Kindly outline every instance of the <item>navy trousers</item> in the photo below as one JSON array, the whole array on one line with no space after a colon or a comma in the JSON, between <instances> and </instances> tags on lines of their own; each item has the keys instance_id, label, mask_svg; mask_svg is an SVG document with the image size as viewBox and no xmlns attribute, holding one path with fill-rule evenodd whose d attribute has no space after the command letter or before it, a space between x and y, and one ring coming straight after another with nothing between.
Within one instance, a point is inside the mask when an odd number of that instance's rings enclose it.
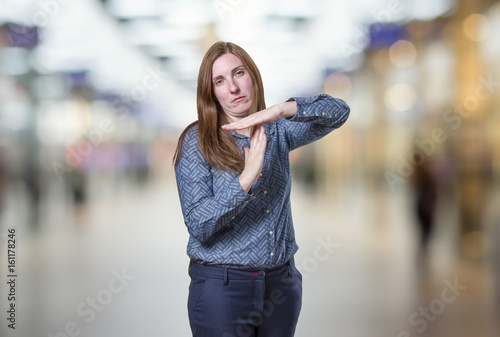
<instances>
[{"instance_id":1,"label":"navy trousers","mask_svg":"<svg viewBox=\"0 0 500 337\"><path fill-rule=\"evenodd\" d=\"M204 265L190 261L189 272L191 279L189 288L188 309L189 319L193 337L293 337L301 308L302 300L302 274L296 269L293 258L283 266L272 269L236 269Z\"/></svg>"}]
</instances>

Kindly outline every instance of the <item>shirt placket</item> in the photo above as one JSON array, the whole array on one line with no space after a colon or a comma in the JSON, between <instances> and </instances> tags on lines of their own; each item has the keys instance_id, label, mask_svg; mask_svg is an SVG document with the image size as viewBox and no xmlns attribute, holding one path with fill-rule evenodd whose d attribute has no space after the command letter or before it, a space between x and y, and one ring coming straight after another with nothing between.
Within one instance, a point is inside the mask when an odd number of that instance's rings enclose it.
<instances>
[{"instance_id":1,"label":"shirt placket","mask_svg":"<svg viewBox=\"0 0 500 337\"><path fill-rule=\"evenodd\" d=\"M263 206L262 208L266 214L267 218L266 225L268 239L269 255L271 262L275 253L275 240L274 223L269 219L272 219L272 214L273 210L272 209L270 200L271 200L269 192L267 188L267 184L264 182L262 191L263 199ZM264 179L264 177L260 177Z\"/></svg>"},{"instance_id":2,"label":"shirt placket","mask_svg":"<svg viewBox=\"0 0 500 337\"><path fill-rule=\"evenodd\" d=\"M272 170L269 168L265 171L266 166L263 164L263 170L260 174L260 191L262 199L262 205L261 209L265 214L266 220L263 229L266 231L268 252L269 263L271 263L275 254L275 234L273 221L271 220L273 215L272 200L270 190L269 188L272 187L268 184L269 178L265 175L267 174L272 174ZM268 134L268 144L273 142L271 138ZM272 144L269 145L268 149L272 149ZM269 166L269 160L267 164ZM265 174L263 172L268 172Z\"/></svg>"},{"instance_id":3,"label":"shirt placket","mask_svg":"<svg viewBox=\"0 0 500 337\"><path fill-rule=\"evenodd\" d=\"M269 186L267 182L268 180L264 173L263 173L265 165L264 164L262 170L259 176L258 182L258 187L253 193L260 193L261 206L261 210L265 215L265 220L263 225L262 223L262 227L266 232L267 240L267 255L269 260L269 264L271 265L275 254L275 233L274 226L273 222L268 219L272 219L273 211L271 204L271 198L270 193ZM250 148L250 137L240 137L236 136L238 137L243 148L246 147ZM271 170L267 170L271 175ZM271 141L269 137L268 135L268 141Z\"/></svg>"}]
</instances>

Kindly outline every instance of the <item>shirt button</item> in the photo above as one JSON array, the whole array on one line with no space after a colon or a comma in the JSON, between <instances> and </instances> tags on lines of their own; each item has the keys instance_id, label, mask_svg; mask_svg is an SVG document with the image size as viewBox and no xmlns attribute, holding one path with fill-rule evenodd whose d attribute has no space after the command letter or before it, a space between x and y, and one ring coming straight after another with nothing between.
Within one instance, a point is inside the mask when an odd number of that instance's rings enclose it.
<instances>
[{"instance_id":1,"label":"shirt button","mask_svg":"<svg viewBox=\"0 0 500 337\"><path fill-rule=\"evenodd\" d=\"M263 173L260 173L259 176L263 176Z\"/></svg>"},{"instance_id":2,"label":"shirt button","mask_svg":"<svg viewBox=\"0 0 500 337\"><path fill-rule=\"evenodd\" d=\"M273 233L273 231L269 231L269 234L272 235Z\"/></svg>"},{"instance_id":3,"label":"shirt button","mask_svg":"<svg viewBox=\"0 0 500 337\"><path fill-rule=\"evenodd\" d=\"M269 208L267 211L266 209L266 213L270 213L270 212Z\"/></svg>"},{"instance_id":4,"label":"shirt button","mask_svg":"<svg viewBox=\"0 0 500 337\"><path fill-rule=\"evenodd\" d=\"M266 190L262 193L267 194L267 190Z\"/></svg>"},{"instance_id":5,"label":"shirt button","mask_svg":"<svg viewBox=\"0 0 500 337\"><path fill-rule=\"evenodd\" d=\"M306 111L303 111L303 115L307 114L306 113Z\"/></svg>"},{"instance_id":6,"label":"shirt button","mask_svg":"<svg viewBox=\"0 0 500 337\"><path fill-rule=\"evenodd\" d=\"M232 219L235 219L235 216L232 216Z\"/></svg>"},{"instance_id":7,"label":"shirt button","mask_svg":"<svg viewBox=\"0 0 500 337\"><path fill-rule=\"evenodd\" d=\"M275 254L272 252L271 251L270 256L273 256Z\"/></svg>"},{"instance_id":8,"label":"shirt button","mask_svg":"<svg viewBox=\"0 0 500 337\"><path fill-rule=\"evenodd\" d=\"M323 112L322 114L324 117L325 113L325 112Z\"/></svg>"}]
</instances>

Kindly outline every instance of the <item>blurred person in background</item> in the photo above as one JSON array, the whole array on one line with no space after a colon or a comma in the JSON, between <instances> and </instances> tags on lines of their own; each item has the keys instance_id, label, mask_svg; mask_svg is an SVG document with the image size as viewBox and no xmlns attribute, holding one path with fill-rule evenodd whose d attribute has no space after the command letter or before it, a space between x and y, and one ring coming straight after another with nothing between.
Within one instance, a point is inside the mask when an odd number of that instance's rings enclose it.
<instances>
[{"instance_id":1,"label":"blurred person in background","mask_svg":"<svg viewBox=\"0 0 500 337\"><path fill-rule=\"evenodd\" d=\"M437 183L432 170L432 158L421 158L422 154L417 151L414 160L417 162L423 161L423 163L415 166L415 172L413 178L413 185L415 193L415 209L419 230L420 237L419 244L419 265L424 268L427 263L429 244L434 226L435 211L437 198Z\"/></svg>"},{"instance_id":2,"label":"blurred person in background","mask_svg":"<svg viewBox=\"0 0 500 337\"><path fill-rule=\"evenodd\" d=\"M290 337L294 335L302 303L302 276L295 266L293 257L297 250L290 205L291 179L288 152L320 139L345 123L351 109L343 101L325 94L307 98L294 97L266 109L261 73L247 52L233 43L219 41L209 48L200 66L197 89L198 120L190 124L181 134L174 157L175 172L183 216L190 235L187 250L190 259L189 274L191 278L188 301L188 313L193 337L226 336Z\"/></svg>"}]
</instances>

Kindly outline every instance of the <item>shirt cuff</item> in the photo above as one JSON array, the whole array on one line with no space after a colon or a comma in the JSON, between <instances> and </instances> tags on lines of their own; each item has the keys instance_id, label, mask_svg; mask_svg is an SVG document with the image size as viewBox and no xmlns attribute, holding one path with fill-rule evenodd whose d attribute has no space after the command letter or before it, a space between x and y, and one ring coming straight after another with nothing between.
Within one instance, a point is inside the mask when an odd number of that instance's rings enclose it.
<instances>
[{"instance_id":1,"label":"shirt cuff","mask_svg":"<svg viewBox=\"0 0 500 337\"><path fill-rule=\"evenodd\" d=\"M324 117L325 114L321 112L321 110L313 104L322 99L325 95L321 94L311 97L295 97L289 98L286 102L292 101L292 100L296 101L297 109L296 114L292 117L287 119L291 121L302 122L306 122L311 121L311 118Z\"/></svg>"},{"instance_id":2,"label":"shirt cuff","mask_svg":"<svg viewBox=\"0 0 500 337\"><path fill-rule=\"evenodd\" d=\"M252 188L250 188L248 193L244 190L239 181L239 176L236 176L232 183L236 185L234 189L236 192L232 197L232 203L234 206L245 205L250 201L256 198L257 197L253 196ZM234 190L231 188L229 188L229 190Z\"/></svg>"}]
</instances>

